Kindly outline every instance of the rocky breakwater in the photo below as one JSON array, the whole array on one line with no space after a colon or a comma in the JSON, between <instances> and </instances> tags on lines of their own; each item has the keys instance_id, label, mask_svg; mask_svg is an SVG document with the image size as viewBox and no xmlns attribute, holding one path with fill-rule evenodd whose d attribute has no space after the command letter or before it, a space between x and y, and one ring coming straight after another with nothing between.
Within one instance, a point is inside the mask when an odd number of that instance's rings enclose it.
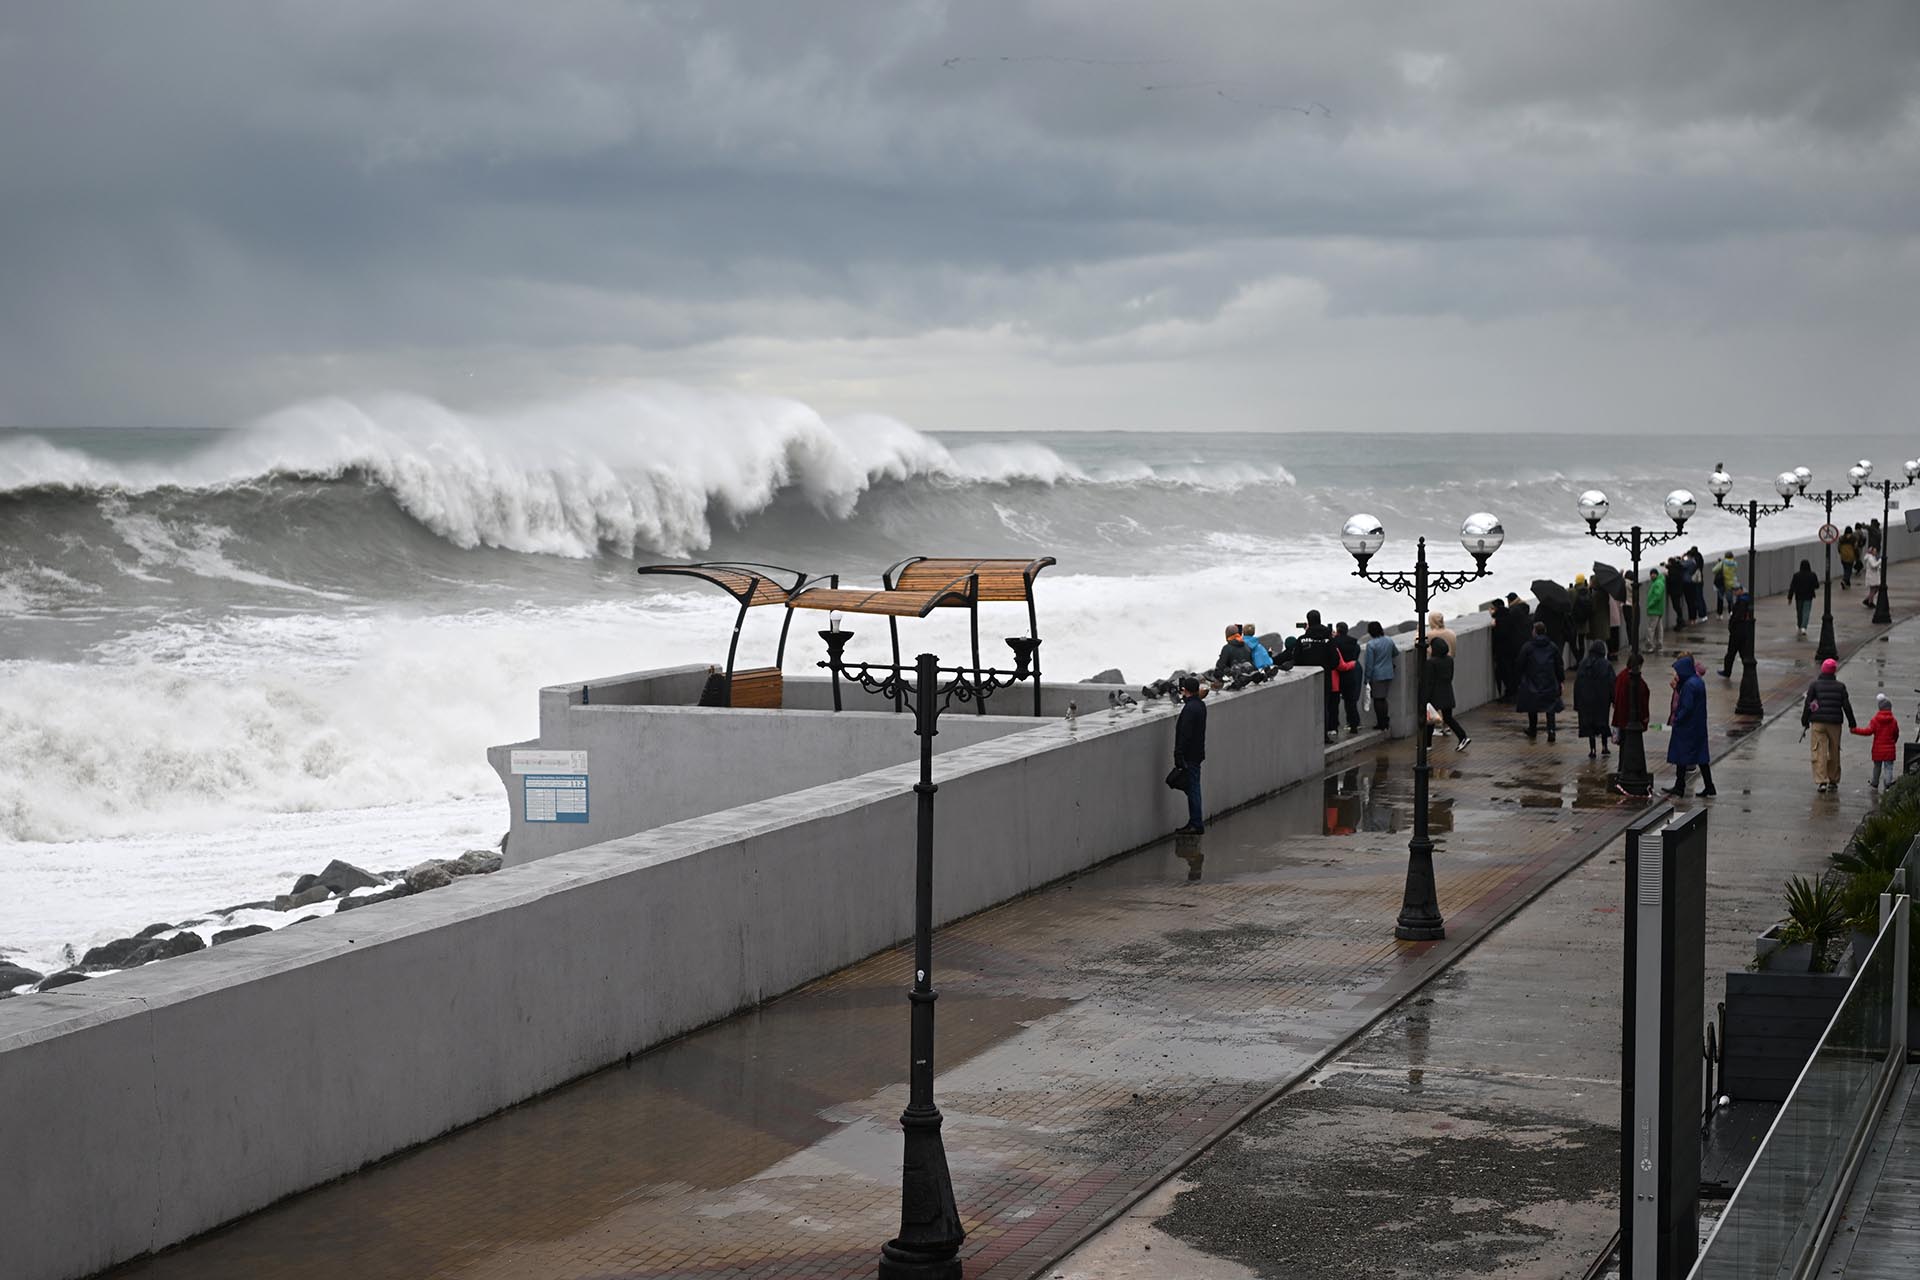
<instances>
[{"instance_id":1,"label":"rocky breakwater","mask_svg":"<svg viewBox=\"0 0 1920 1280\"><path fill-rule=\"evenodd\" d=\"M98 976L197 951L346 910L356 909L446 886L461 877L498 871L502 860L498 850L477 848L452 859L429 859L404 870L373 872L337 859L318 872L300 876L284 895L225 907L176 924L164 922L149 925L133 936L115 939L89 949L76 957L68 948L69 967L48 975L0 959L0 999L31 992L54 990Z\"/></svg>"}]
</instances>

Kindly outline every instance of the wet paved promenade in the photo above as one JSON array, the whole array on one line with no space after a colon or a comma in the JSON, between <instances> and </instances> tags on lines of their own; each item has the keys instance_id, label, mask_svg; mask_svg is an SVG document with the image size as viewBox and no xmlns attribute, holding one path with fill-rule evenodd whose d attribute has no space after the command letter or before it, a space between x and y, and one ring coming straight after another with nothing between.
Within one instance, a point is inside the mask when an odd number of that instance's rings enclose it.
<instances>
[{"instance_id":1,"label":"wet paved promenade","mask_svg":"<svg viewBox=\"0 0 1920 1280\"><path fill-rule=\"evenodd\" d=\"M1614 839L1637 807L1614 796L1574 735L1529 746L1507 713L1492 709L1465 718L1476 741L1468 754L1436 753L1435 820L1446 942L1407 945L1392 939L1405 859L1410 743L1363 749L1325 777L1218 821L1189 857L1170 840L943 930L937 939L939 1096L967 1240L969 1277L1031 1276L1364 1030L1525 903ZM896 950L352 1177L294 1198L197 1241L109 1273L116 1277L654 1277L867 1276L898 1221L898 1114L904 1103L907 955ZM1762 607L1762 679L1770 710L1797 704L1813 642L1794 642L1785 605L1767 600ZM1837 824L1864 780L1865 739L1854 739L1848 793L1821 811L1785 783L1739 801L1763 809L1773 800ZM1709 675L1713 732L1723 745L1754 724L1731 719L1734 686ZM1844 649L1873 632L1855 595L1835 594ZM1706 623L1697 644L1715 668L1725 631ZM1871 707L1871 684L1854 675L1855 699ZM1656 706L1664 705L1665 677L1653 667ZM326 1116L288 1116L289 1125L326 1124ZM1896 587L1920 581L1918 570L1895 573ZM1736 798L1728 774L1718 805Z\"/></svg>"}]
</instances>

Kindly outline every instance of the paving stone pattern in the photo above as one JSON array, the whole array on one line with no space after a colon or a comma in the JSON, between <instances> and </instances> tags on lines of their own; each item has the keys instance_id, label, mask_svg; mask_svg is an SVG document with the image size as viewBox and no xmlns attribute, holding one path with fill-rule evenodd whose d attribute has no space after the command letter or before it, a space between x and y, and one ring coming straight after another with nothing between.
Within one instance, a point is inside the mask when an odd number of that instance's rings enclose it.
<instances>
[{"instance_id":1,"label":"paving stone pattern","mask_svg":"<svg viewBox=\"0 0 1920 1280\"><path fill-rule=\"evenodd\" d=\"M1412 744L1378 744L1347 755L1328 776L1219 820L1199 842L1170 840L943 929L937 939L939 1100L966 1240L968 1277L1031 1277L1375 1021L1523 904L1617 836L1638 806L1611 793L1573 734L1529 745L1512 713L1495 708L1468 716L1471 751L1436 750L1433 821L1447 940L1411 945L1392 938L1405 869ZM120 1278L492 1278L869 1276L898 1218L899 1113L905 1103L908 954L899 948L522 1106L111 1274ZM1787 607L1763 601L1762 674L1770 711L1797 705L1812 644L1793 641ZM1727 745L1754 723L1731 720L1735 686L1709 675L1714 735ZM1857 645L1872 629L1863 617L1841 617L1843 647ZM1725 633L1707 624L1700 647L1715 667ZM1657 707L1665 696L1664 670L1649 660Z\"/></svg>"}]
</instances>

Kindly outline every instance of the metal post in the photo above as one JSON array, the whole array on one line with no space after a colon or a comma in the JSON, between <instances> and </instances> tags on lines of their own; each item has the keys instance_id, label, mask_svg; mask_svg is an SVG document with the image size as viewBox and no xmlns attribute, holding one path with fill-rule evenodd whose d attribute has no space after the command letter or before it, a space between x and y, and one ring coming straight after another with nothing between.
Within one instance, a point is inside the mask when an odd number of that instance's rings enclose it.
<instances>
[{"instance_id":1,"label":"metal post","mask_svg":"<svg viewBox=\"0 0 1920 1280\"><path fill-rule=\"evenodd\" d=\"M1646 764L1644 748L1644 724L1636 722L1629 715L1628 722L1620 728L1619 770L1614 781L1622 793L1638 796L1650 795L1653 787L1653 778ZM1640 569L1643 552L1642 527L1636 524L1630 528L1629 552L1635 584L1635 623L1631 637L1630 658L1640 655L1638 601Z\"/></svg>"},{"instance_id":2,"label":"metal post","mask_svg":"<svg viewBox=\"0 0 1920 1280\"><path fill-rule=\"evenodd\" d=\"M1832 598L1832 566L1833 546L1832 542L1823 542L1825 563L1823 614L1820 634L1815 653L1816 660L1837 659L1838 653L1831 606ZM1831 526L1834 501L1834 492L1830 489L1824 493L1825 511L1824 526Z\"/></svg>"},{"instance_id":3,"label":"metal post","mask_svg":"<svg viewBox=\"0 0 1920 1280\"><path fill-rule=\"evenodd\" d=\"M1750 716L1763 716L1765 708L1760 694L1755 649L1756 608L1750 605L1748 622L1729 624L1742 628L1738 640L1742 669L1739 693L1734 710L1735 715ZM1747 511L1749 530L1748 582L1744 589L1752 602L1757 552L1757 521L1759 517L1757 500L1749 499Z\"/></svg>"},{"instance_id":4,"label":"metal post","mask_svg":"<svg viewBox=\"0 0 1920 1280\"><path fill-rule=\"evenodd\" d=\"M1872 621L1875 625L1885 626L1893 623L1888 598L1887 580L1891 543L1890 509L1891 493L1895 486L1891 480L1881 481L1883 492L1883 514L1880 551L1881 563L1877 595Z\"/></svg>"},{"instance_id":5,"label":"metal post","mask_svg":"<svg viewBox=\"0 0 1920 1280\"><path fill-rule=\"evenodd\" d=\"M1429 605L1428 568L1424 537L1418 539L1414 589L1417 624L1415 687L1418 723L1416 731L1416 759L1414 768L1413 823L1402 905L1395 932L1399 939L1411 941L1431 941L1445 938L1444 920L1438 906L1432 842L1429 835L1429 740L1432 734L1425 715L1427 648L1426 628Z\"/></svg>"},{"instance_id":6,"label":"metal post","mask_svg":"<svg viewBox=\"0 0 1920 1280\"><path fill-rule=\"evenodd\" d=\"M936 734L940 700L937 657L926 653L918 655L913 703L920 746L920 778L914 788L917 799L914 976L911 992L910 1065L910 1101L901 1118L904 1138L900 1235L883 1246L878 1272L882 1280L961 1280L962 1268L956 1254L964 1239L941 1135L942 1116L933 1099L934 1011L937 994L932 982L933 802L937 788L932 779L933 739Z\"/></svg>"}]
</instances>

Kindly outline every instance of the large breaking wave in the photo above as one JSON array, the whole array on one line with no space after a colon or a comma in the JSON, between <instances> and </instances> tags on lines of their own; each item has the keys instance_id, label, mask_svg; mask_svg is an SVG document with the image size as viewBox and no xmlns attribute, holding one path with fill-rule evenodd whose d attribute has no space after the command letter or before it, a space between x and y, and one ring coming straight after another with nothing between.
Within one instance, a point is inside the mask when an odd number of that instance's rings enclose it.
<instances>
[{"instance_id":1,"label":"large breaking wave","mask_svg":"<svg viewBox=\"0 0 1920 1280\"><path fill-rule=\"evenodd\" d=\"M830 419L794 400L646 385L494 414L463 413L427 399L391 396L364 402L333 398L296 405L231 433L193 456L161 462L115 464L32 437L0 444L0 502L49 508L87 500L166 506L176 518L198 500L229 536L235 507L270 522L317 486L358 485L380 492L421 527L454 546L582 558L602 553L687 555L712 546L717 526L738 526L782 500L801 502L830 519L847 521L875 486L902 485L943 492L1070 486L1224 492L1293 482L1280 466L1155 466L1132 459L1091 473L1042 444L1013 441L949 447L899 421L874 414Z\"/></svg>"}]
</instances>

